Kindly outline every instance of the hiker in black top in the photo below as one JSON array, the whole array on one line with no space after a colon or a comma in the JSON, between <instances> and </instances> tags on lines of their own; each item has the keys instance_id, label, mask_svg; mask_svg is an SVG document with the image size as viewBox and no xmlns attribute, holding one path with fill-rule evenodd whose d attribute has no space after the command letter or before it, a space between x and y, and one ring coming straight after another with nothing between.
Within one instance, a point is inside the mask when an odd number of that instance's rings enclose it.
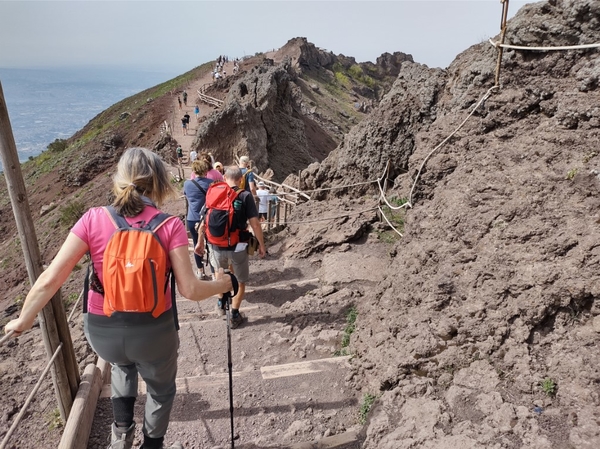
<instances>
[{"instance_id":1,"label":"hiker in black top","mask_svg":"<svg viewBox=\"0 0 600 449\"><path fill-rule=\"evenodd\" d=\"M190 115L186 112L184 115L182 120L185 120L185 124L186 136L187 134L187 129L189 129L190 119Z\"/></svg>"},{"instance_id":2,"label":"hiker in black top","mask_svg":"<svg viewBox=\"0 0 600 449\"><path fill-rule=\"evenodd\" d=\"M227 268L232 264L239 283L238 294L232 298L232 308L231 327L236 328L246 320L245 316L238 311L245 295L245 285L249 278L249 258L245 243L239 244L233 247L226 247L222 248L208 243L210 247L210 262L214 269ZM261 259L266 255L266 249L258 212L254 198L250 192L242 191L236 199L242 204L236 205L234 200L234 209L242 213L236 213L235 218L239 229L247 229L249 224L259 244L258 252ZM239 190L238 186L242 178L240 167L232 166L226 169L224 176L226 183L235 190ZM203 255L205 251L203 239L199 239L195 249L196 254ZM219 299L216 310L221 314L225 315L224 305ZM204 233L206 222L201 222L198 233ZM244 242L248 240L239 239Z\"/></svg>"}]
</instances>

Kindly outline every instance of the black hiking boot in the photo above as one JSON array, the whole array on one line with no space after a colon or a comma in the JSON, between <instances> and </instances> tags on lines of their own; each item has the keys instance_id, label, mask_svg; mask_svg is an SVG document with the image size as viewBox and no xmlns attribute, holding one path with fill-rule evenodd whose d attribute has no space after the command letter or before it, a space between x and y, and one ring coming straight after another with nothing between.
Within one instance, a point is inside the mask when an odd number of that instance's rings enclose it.
<instances>
[{"instance_id":1,"label":"black hiking boot","mask_svg":"<svg viewBox=\"0 0 600 449\"><path fill-rule=\"evenodd\" d=\"M240 312L235 316L231 315L230 327L231 329L235 329L247 321L247 318Z\"/></svg>"}]
</instances>

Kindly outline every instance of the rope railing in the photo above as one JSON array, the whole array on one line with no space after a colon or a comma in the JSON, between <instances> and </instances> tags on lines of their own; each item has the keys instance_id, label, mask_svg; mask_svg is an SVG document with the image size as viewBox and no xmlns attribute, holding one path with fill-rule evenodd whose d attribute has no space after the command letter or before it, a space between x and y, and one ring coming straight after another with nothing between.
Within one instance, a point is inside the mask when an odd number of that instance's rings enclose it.
<instances>
[{"instance_id":1,"label":"rope railing","mask_svg":"<svg viewBox=\"0 0 600 449\"><path fill-rule=\"evenodd\" d=\"M60 343L53 355L47 364L45 368L32 391L28 396L19 413L16 417L7 433L4 438L0 444L0 449L5 449L8 442L14 432L18 426L21 420L25 414L31 402L37 393L40 387L43 380L50 369L56 358L63 347L63 343Z\"/></svg>"},{"instance_id":2,"label":"rope railing","mask_svg":"<svg viewBox=\"0 0 600 449\"><path fill-rule=\"evenodd\" d=\"M403 234L395 228L385 214L385 213L381 207L379 205L378 208L377 208L387 223L392 229L394 231L401 237L403 237Z\"/></svg>"},{"instance_id":3,"label":"rope railing","mask_svg":"<svg viewBox=\"0 0 600 449\"><path fill-rule=\"evenodd\" d=\"M405 204L407 208L408 207L412 208L412 200L413 194L423 169L425 165L431 156L437 151L465 125L465 124L478 108L485 100L491 96L492 92L498 88L498 86L493 86L484 94L482 98L478 101L473 109L468 115L453 132L435 147L425 158L422 162L419 168L409 194L407 203Z\"/></svg>"},{"instance_id":4,"label":"rope railing","mask_svg":"<svg viewBox=\"0 0 600 449\"><path fill-rule=\"evenodd\" d=\"M14 330L10 330L6 335L1 338L0 339L0 346L2 346L15 332Z\"/></svg>"},{"instance_id":5,"label":"rope railing","mask_svg":"<svg viewBox=\"0 0 600 449\"><path fill-rule=\"evenodd\" d=\"M275 182L271 180L268 180L259 176L258 174L254 173L254 177L255 177L261 181L265 182L269 182L269 183L282 188L292 190L293 194L300 195L301 195L306 198L304 199L311 200L310 196L306 194L302 191L291 186L284 184L280 184ZM283 194L288 194L287 192L283 192Z\"/></svg>"},{"instance_id":6,"label":"rope railing","mask_svg":"<svg viewBox=\"0 0 600 449\"><path fill-rule=\"evenodd\" d=\"M280 223L281 225L296 224L306 224L319 222L326 221L330 221L335 220L341 218L345 218L354 215L360 215L372 211L377 210L378 207L371 208L358 211L349 212L330 217L325 217L312 220L292 221L288 221Z\"/></svg>"},{"instance_id":7,"label":"rope railing","mask_svg":"<svg viewBox=\"0 0 600 449\"><path fill-rule=\"evenodd\" d=\"M561 46L539 47L522 46L502 43L493 41L492 39L489 39L490 44L496 48L502 48L519 50L530 51L557 51L576 50L583 49L600 48L600 43L588 44L575 45Z\"/></svg>"},{"instance_id":8,"label":"rope railing","mask_svg":"<svg viewBox=\"0 0 600 449\"><path fill-rule=\"evenodd\" d=\"M67 321L70 323L75 313L78 309L78 306L83 297L83 296L85 289L82 289L81 293L80 293L78 298L72 309L71 313L70 313Z\"/></svg>"}]
</instances>

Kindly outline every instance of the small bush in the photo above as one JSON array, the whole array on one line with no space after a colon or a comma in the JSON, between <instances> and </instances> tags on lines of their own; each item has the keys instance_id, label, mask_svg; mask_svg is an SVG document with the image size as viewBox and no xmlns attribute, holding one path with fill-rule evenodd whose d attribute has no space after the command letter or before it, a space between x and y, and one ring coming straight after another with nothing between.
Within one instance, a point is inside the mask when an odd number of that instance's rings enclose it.
<instances>
[{"instance_id":1,"label":"small bush","mask_svg":"<svg viewBox=\"0 0 600 449\"><path fill-rule=\"evenodd\" d=\"M576 168L572 168L574 169L569 170L566 176L566 179L569 180L573 180L573 179L576 175L578 173L578 169Z\"/></svg>"},{"instance_id":2,"label":"small bush","mask_svg":"<svg viewBox=\"0 0 600 449\"><path fill-rule=\"evenodd\" d=\"M344 335L342 341L342 347L344 348L348 347L350 342L350 338L352 334L356 328L355 324L357 317L357 311L355 307L352 307L347 314L347 325L344 331Z\"/></svg>"},{"instance_id":3,"label":"small bush","mask_svg":"<svg viewBox=\"0 0 600 449\"><path fill-rule=\"evenodd\" d=\"M348 75L357 80L359 80L363 75L363 71L361 67L359 65L355 64L348 69Z\"/></svg>"},{"instance_id":4,"label":"small bush","mask_svg":"<svg viewBox=\"0 0 600 449\"><path fill-rule=\"evenodd\" d=\"M368 414L373 404L377 397L368 393L364 395L362 403L359 410L359 422L364 425L366 422Z\"/></svg>"},{"instance_id":5,"label":"small bush","mask_svg":"<svg viewBox=\"0 0 600 449\"><path fill-rule=\"evenodd\" d=\"M51 143L47 146L48 151L55 153L64 151L68 146L68 144L67 140L63 139L59 139L57 138Z\"/></svg>"},{"instance_id":6,"label":"small bush","mask_svg":"<svg viewBox=\"0 0 600 449\"><path fill-rule=\"evenodd\" d=\"M60 217L59 219L61 224L69 228L73 226L85 212L86 208L85 204L81 201L73 201L60 208Z\"/></svg>"},{"instance_id":7,"label":"small bush","mask_svg":"<svg viewBox=\"0 0 600 449\"><path fill-rule=\"evenodd\" d=\"M51 411L46 415L46 419L48 426L49 430L52 430L63 427L63 422L61 418L59 409L57 408Z\"/></svg>"},{"instance_id":8,"label":"small bush","mask_svg":"<svg viewBox=\"0 0 600 449\"><path fill-rule=\"evenodd\" d=\"M68 297L63 300L65 306L69 306L74 304L77 300L79 297L78 293L72 293L68 295Z\"/></svg>"},{"instance_id":9,"label":"small bush","mask_svg":"<svg viewBox=\"0 0 600 449\"><path fill-rule=\"evenodd\" d=\"M549 396L554 396L556 393L557 386L553 379L550 378L546 378L541 381L540 382L540 387L545 394Z\"/></svg>"},{"instance_id":10,"label":"small bush","mask_svg":"<svg viewBox=\"0 0 600 449\"><path fill-rule=\"evenodd\" d=\"M17 306L20 310L21 309L23 305L25 300L25 296L21 294L20 294L15 297L14 302Z\"/></svg>"},{"instance_id":11,"label":"small bush","mask_svg":"<svg viewBox=\"0 0 600 449\"><path fill-rule=\"evenodd\" d=\"M334 63L332 67L332 71L335 73L340 72L344 72L344 68L341 63L337 62L335 63Z\"/></svg>"},{"instance_id":12,"label":"small bush","mask_svg":"<svg viewBox=\"0 0 600 449\"><path fill-rule=\"evenodd\" d=\"M351 87L350 86L350 82L349 79L344 73L340 72L335 72L335 77L337 82L341 85L347 88Z\"/></svg>"},{"instance_id":13,"label":"small bush","mask_svg":"<svg viewBox=\"0 0 600 449\"><path fill-rule=\"evenodd\" d=\"M333 355L336 357L340 356L344 356L348 355L348 347L350 343L350 338L356 327L355 324L358 314L356 308L352 307L348 312L346 316L347 320L347 324L344 330L342 338L342 347L340 350L336 350Z\"/></svg>"}]
</instances>

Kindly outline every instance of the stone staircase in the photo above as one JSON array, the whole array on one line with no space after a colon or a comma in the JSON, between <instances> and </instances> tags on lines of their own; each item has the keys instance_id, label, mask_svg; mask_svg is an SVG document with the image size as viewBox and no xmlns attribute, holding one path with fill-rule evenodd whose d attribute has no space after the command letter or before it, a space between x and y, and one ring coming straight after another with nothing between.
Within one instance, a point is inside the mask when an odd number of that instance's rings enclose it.
<instances>
[{"instance_id":1,"label":"stone staircase","mask_svg":"<svg viewBox=\"0 0 600 449\"><path fill-rule=\"evenodd\" d=\"M286 261L258 261L263 272L251 264L251 280L241 310L249 319L244 325L231 331L235 439L235 448L358 448L357 434L358 400L353 391L348 391L345 380L350 373L349 357L332 357L345 323L345 315L314 312L297 315L286 309L288 305L320 285L317 278L294 267L285 267ZM180 321L180 351L176 397L166 442L180 441L187 448L231 448L227 335L225 318L215 312L216 298L194 303L180 297L177 301ZM109 434L112 412L110 406L110 385L105 385L100 399L88 448L106 447L98 443ZM145 385L140 381L140 394L136 409L136 420L143 415ZM276 265L284 268L278 274L273 272ZM138 425L137 438L141 445L141 431Z\"/></svg>"}]
</instances>

